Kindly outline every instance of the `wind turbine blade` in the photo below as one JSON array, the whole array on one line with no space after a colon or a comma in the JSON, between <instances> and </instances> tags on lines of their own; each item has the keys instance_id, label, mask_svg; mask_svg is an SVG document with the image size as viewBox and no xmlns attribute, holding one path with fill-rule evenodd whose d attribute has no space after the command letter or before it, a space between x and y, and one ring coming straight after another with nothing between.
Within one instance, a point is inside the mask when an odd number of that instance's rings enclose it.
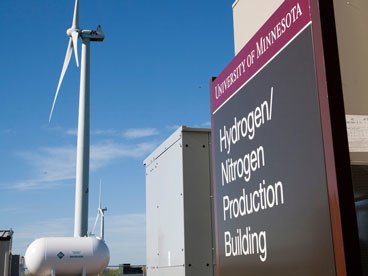
<instances>
[{"instance_id":1,"label":"wind turbine blade","mask_svg":"<svg viewBox=\"0 0 368 276\"><path fill-rule=\"evenodd\" d=\"M79 25L79 0L76 0L75 3L74 12L73 17L72 28L78 29Z\"/></svg>"},{"instance_id":2,"label":"wind turbine blade","mask_svg":"<svg viewBox=\"0 0 368 276\"><path fill-rule=\"evenodd\" d=\"M73 42L74 53L76 61L77 67L79 67L78 55L78 51L77 46L79 33L76 31L75 30L72 34L72 44Z\"/></svg>"},{"instance_id":3,"label":"wind turbine blade","mask_svg":"<svg viewBox=\"0 0 368 276\"><path fill-rule=\"evenodd\" d=\"M101 182L102 182L100 178L100 187L99 200L99 210L101 210L102 209L101 204L101 196L102 192L101 191L101 187L102 183Z\"/></svg>"},{"instance_id":4,"label":"wind turbine blade","mask_svg":"<svg viewBox=\"0 0 368 276\"><path fill-rule=\"evenodd\" d=\"M61 84L68 66L68 64L69 64L72 52L72 38L70 38L68 45L64 62L60 77L56 92L52 106L49 118L49 123L51 120L52 116L55 105L58 95Z\"/></svg>"},{"instance_id":5,"label":"wind turbine blade","mask_svg":"<svg viewBox=\"0 0 368 276\"><path fill-rule=\"evenodd\" d=\"M94 225L92 229L92 233L94 233L98 220L100 215L98 211Z\"/></svg>"}]
</instances>

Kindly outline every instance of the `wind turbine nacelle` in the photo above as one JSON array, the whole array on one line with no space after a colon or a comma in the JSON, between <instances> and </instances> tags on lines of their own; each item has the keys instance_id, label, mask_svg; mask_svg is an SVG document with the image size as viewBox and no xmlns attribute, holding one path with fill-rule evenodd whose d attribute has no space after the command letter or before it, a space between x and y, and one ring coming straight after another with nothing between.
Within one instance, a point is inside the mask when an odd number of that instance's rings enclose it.
<instances>
[{"instance_id":1,"label":"wind turbine nacelle","mask_svg":"<svg viewBox=\"0 0 368 276\"><path fill-rule=\"evenodd\" d=\"M90 41L101 42L104 40L105 36L100 25L99 25L96 30L83 30L81 31L81 35L82 39L89 39Z\"/></svg>"},{"instance_id":2,"label":"wind turbine nacelle","mask_svg":"<svg viewBox=\"0 0 368 276\"><path fill-rule=\"evenodd\" d=\"M43 276L56 275L96 275L106 268L109 262L110 258L109 250L104 241L93 237L51 237L49 238L40 238L31 243L27 249L25 255L25 262L28 269L33 275Z\"/></svg>"}]
</instances>

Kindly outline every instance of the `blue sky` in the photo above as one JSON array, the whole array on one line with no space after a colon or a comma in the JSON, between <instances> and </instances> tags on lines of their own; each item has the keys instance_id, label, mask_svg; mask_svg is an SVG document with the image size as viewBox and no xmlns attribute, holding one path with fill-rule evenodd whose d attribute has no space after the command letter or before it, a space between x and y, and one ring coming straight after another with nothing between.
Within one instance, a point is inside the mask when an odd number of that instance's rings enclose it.
<instances>
[{"instance_id":1,"label":"blue sky","mask_svg":"<svg viewBox=\"0 0 368 276\"><path fill-rule=\"evenodd\" d=\"M183 1L153 0L80 0L80 27L84 29L94 29L101 24L106 36L104 43L91 43L91 157L89 213L91 229L97 212L99 181L103 182L103 202L107 206L105 235L111 254L110 264L128 263L145 264L145 177L143 161L152 151L180 125L195 127L210 127L209 79L220 73L233 56L232 0L189 0ZM76 137L79 85L79 71L72 56L50 124L48 118L65 54L68 41L65 30L71 26L74 0L1 0L0 5L1 40L0 85L0 229L14 228L13 254L24 254L27 247L34 239L45 236L73 236L75 178Z\"/></svg>"}]
</instances>

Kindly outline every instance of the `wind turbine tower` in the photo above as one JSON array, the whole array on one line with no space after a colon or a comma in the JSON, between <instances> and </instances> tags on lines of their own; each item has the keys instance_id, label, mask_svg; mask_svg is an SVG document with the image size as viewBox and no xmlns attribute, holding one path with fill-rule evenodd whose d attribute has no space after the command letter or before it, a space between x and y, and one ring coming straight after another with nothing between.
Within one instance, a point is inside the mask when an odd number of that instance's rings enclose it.
<instances>
[{"instance_id":1,"label":"wind turbine tower","mask_svg":"<svg viewBox=\"0 0 368 276\"><path fill-rule=\"evenodd\" d=\"M51 110L49 120L51 119L62 81L68 66L74 47L74 53L77 66L79 66L78 59L78 47L77 49L78 38L82 39L81 67L80 76L80 87L79 104L78 125L76 175L75 212L74 237L83 237L88 235L88 209L89 187L89 168L90 134L90 42L101 42L105 39L100 25L96 30L83 30L79 29L79 0L76 0L74 10L72 26L67 30L67 34L70 38L63 66L58 85Z\"/></svg>"}]
</instances>

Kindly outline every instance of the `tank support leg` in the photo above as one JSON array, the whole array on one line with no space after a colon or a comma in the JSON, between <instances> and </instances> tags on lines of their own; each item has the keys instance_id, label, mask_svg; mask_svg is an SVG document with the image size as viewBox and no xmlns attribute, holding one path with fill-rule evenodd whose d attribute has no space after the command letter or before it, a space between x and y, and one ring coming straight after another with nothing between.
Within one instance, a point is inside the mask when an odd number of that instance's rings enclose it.
<instances>
[{"instance_id":1,"label":"tank support leg","mask_svg":"<svg viewBox=\"0 0 368 276\"><path fill-rule=\"evenodd\" d=\"M82 276L86 276L86 270L84 266L82 273Z\"/></svg>"},{"instance_id":2,"label":"tank support leg","mask_svg":"<svg viewBox=\"0 0 368 276\"><path fill-rule=\"evenodd\" d=\"M53 268L51 271L51 276L56 276L55 271Z\"/></svg>"}]
</instances>

